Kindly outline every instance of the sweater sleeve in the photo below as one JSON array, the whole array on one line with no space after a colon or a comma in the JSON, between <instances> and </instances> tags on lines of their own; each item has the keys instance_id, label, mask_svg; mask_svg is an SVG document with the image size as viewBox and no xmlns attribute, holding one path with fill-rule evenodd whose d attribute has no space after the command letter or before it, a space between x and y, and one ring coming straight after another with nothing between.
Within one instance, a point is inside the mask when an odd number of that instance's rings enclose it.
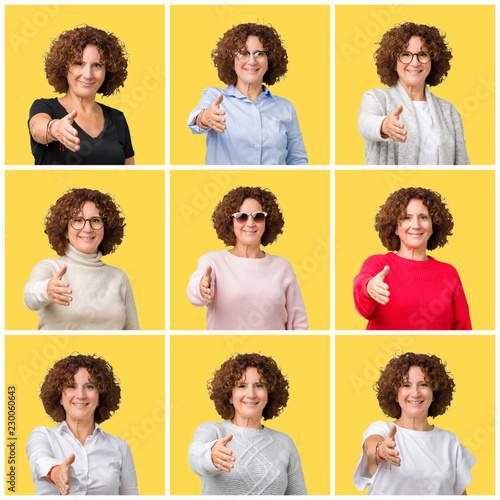
<instances>
[{"instance_id":1,"label":"sweater sleeve","mask_svg":"<svg viewBox=\"0 0 500 500\"><path fill-rule=\"evenodd\" d=\"M206 133L209 129L202 129L196 125L196 119L199 113L210 106L216 99L221 92L221 89L212 87L205 89L202 93L201 99L195 109L191 111L190 116L189 114L187 125L191 130L193 134L201 134ZM221 107L223 108L222 102Z\"/></svg>"},{"instance_id":2,"label":"sweater sleeve","mask_svg":"<svg viewBox=\"0 0 500 500\"><path fill-rule=\"evenodd\" d=\"M24 305L31 311L36 311L41 309L51 303L47 295L47 286L48 282L52 277L62 266L54 259L44 259L35 265L32 271L29 279L24 288L24 292L23 296L24 300Z\"/></svg>"},{"instance_id":3,"label":"sweater sleeve","mask_svg":"<svg viewBox=\"0 0 500 500\"><path fill-rule=\"evenodd\" d=\"M125 278L125 303L126 317L125 324L122 330L140 330L138 319L138 315L133 293L131 285L129 280L126 274L124 272Z\"/></svg>"},{"instance_id":4,"label":"sweater sleeve","mask_svg":"<svg viewBox=\"0 0 500 500\"><path fill-rule=\"evenodd\" d=\"M206 271L207 266L212 266L211 281L211 286L212 296L214 296L215 286L215 276L216 270L212 259L205 255L204 255L199 258L196 271L191 275L187 289L188 298L191 304L197 307L202 307L208 304L202 296L199 287L201 280Z\"/></svg>"},{"instance_id":5,"label":"sweater sleeve","mask_svg":"<svg viewBox=\"0 0 500 500\"><path fill-rule=\"evenodd\" d=\"M125 443L126 448L121 466L120 476L120 480L119 495L138 495L138 488L136 472L134 463L131 451L129 445Z\"/></svg>"},{"instance_id":6,"label":"sweater sleeve","mask_svg":"<svg viewBox=\"0 0 500 500\"><path fill-rule=\"evenodd\" d=\"M291 440L292 451L291 452L290 463L288 469L288 482L286 490L284 495L307 495L307 489L305 483L304 475L302 469L300 457L296 447L293 441Z\"/></svg>"},{"instance_id":7,"label":"sweater sleeve","mask_svg":"<svg viewBox=\"0 0 500 500\"><path fill-rule=\"evenodd\" d=\"M216 422L207 422L200 425L194 434L193 441L189 448L189 463L192 471L201 476L213 476L223 472L213 464L211 456L211 448L216 442L224 436L219 436Z\"/></svg>"},{"instance_id":8,"label":"sweater sleeve","mask_svg":"<svg viewBox=\"0 0 500 500\"><path fill-rule=\"evenodd\" d=\"M458 272L456 277L457 281L452 300L453 312L453 330L472 330L472 328L470 316L469 309L464 290Z\"/></svg>"},{"instance_id":9,"label":"sweater sleeve","mask_svg":"<svg viewBox=\"0 0 500 500\"><path fill-rule=\"evenodd\" d=\"M290 271L292 275L291 282L287 288L285 294L287 317L286 330L309 330L308 318L298 282L295 274L290 265Z\"/></svg>"},{"instance_id":10,"label":"sweater sleeve","mask_svg":"<svg viewBox=\"0 0 500 500\"><path fill-rule=\"evenodd\" d=\"M61 464L53 455L53 453L49 438L47 434L47 430L44 426L39 426L32 431L28 439L26 449L31 470L34 482L40 481L43 477L47 476L53 466ZM55 494L58 491L56 486Z\"/></svg>"},{"instance_id":11,"label":"sweater sleeve","mask_svg":"<svg viewBox=\"0 0 500 500\"><path fill-rule=\"evenodd\" d=\"M456 109L452 104L452 119L454 128L455 138L455 165L470 165L470 161L468 156L464 134L463 124L460 113Z\"/></svg>"},{"instance_id":12,"label":"sweater sleeve","mask_svg":"<svg viewBox=\"0 0 500 500\"><path fill-rule=\"evenodd\" d=\"M376 89L366 92L363 96L358 117L358 129L363 138L371 142L388 141L388 138L383 138L380 133L381 125L383 121L387 116L382 108L378 99L376 98L375 93Z\"/></svg>"},{"instance_id":13,"label":"sweater sleeve","mask_svg":"<svg viewBox=\"0 0 500 500\"><path fill-rule=\"evenodd\" d=\"M366 291L366 287L369 281L377 274L382 271L384 266L381 267L376 261L375 255L365 260L359 273L354 279L353 291L355 306L358 313L365 318L369 319L375 310L377 302L368 295Z\"/></svg>"}]
</instances>

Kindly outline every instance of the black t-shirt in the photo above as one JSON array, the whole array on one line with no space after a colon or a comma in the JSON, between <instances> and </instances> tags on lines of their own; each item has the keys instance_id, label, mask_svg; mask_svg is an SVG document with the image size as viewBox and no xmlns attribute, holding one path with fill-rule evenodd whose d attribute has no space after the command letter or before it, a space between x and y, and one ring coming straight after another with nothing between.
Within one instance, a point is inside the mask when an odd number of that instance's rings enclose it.
<instances>
[{"instance_id":1,"label":"black t-shirt","mask_svg":"<svg viewBox=\"0 0 500 500\"><path fill-rule=\"evenodd\" d=\"M72 152L57 141L52 141L47 145L38 143L30 136L32 153L35 159L35 165L65 165L69 166L82 165L124 165L126 159L134 155L129 129L125 118L122 112L99 103L102 109L105 121L103 131L94 139L79 127L76 119L72 126L77 130L80 141L80 149L76 152ZM61 119L69 113L59 102L57 98L51 99L37 99L30 108L30 119L41 112L47 114L53 119Z\"/></svg>"}]
</instances>

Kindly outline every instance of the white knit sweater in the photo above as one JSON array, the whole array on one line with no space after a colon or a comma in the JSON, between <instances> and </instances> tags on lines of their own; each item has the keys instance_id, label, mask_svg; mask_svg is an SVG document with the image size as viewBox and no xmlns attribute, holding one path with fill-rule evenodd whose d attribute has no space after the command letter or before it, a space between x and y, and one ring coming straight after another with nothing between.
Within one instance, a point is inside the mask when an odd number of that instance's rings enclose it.
<instances>
[{"instance_id":1,"label":"white knit sweater","mask_svg":"<svg viewBox=\"0 0 500 500\"><path fill-rule=\"evenodd\" d=\"M85 254L69 245L67 254L58 259L50 258L40 261L34 268L24 288L24 304L30 311L36 311L39 316L38 330L140 330L136 308L131 286L127 276L122 270L105 264L101 260L102 254ZM72 293L72 301L69 306L58 305L50 301L47 295L47 284L50 279L64 264L68 268L62 279L68 283Z\"/></svg>"}]
</instances>

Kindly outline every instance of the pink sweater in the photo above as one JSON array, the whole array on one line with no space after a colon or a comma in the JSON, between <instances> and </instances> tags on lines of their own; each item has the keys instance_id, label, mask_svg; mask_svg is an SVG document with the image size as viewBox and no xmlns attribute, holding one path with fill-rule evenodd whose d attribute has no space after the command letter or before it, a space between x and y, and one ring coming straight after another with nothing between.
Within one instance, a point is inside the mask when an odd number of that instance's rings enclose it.
<instances>
[{"instance_id":1,"label":"pink sweater","mask_svg":"<svg viewBox=\"0 0 500 500\"><path fill-rule=\"evenodd\" d=\"M212 251L200 257L196 272L191 276L187 290L188 297L191 303L199 308L207 305L207 330L308 330L307 315L298 283L292 267L286 259L266 253L263 259L251 259L234 256L228 250L220 251ZM213 301L209 306L202 297L199 288L201 279L209 265L212 267L211 282Z\"/></svg>"},{"instance_id":2,"label":"pink sweater","mask_svg":"<svg viewBox=\"0 0 500 500\"><path fill-rule=\"evenodd\" d=\"M458 273L453 266L438 261L431 257L426 261L415 261L400 257L394 253L388 253L384 255L373 255L364 262L360 272L354 279L354 298L356 309L363 317L369 320L366 330L472 330L467 300ZM391 269L384 281L389 285L390 299L386 305L380 304L367 295L366 288L368 281L384 269L387 264Z\"/></svg>"}]
</instances>

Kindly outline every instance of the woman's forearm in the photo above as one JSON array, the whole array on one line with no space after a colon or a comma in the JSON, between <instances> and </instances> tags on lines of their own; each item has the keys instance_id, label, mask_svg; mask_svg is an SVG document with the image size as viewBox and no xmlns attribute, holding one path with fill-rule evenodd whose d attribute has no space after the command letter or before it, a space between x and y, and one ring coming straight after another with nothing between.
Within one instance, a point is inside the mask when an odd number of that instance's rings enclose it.
<instances>
[{"instance_id":1,"label":"woman's forearm","mask_svg":"<svg viewBox=\"0 0 500 500\"><path fill-rule=\"evenodd\" d=\"M52 119L48 114L43 113L39 113L31 118L29 127L31 135L37 143L45 145L49 143L54 141L54 139L49 132L48 134L47 128Z\"/></svg>"}]
</instances>

